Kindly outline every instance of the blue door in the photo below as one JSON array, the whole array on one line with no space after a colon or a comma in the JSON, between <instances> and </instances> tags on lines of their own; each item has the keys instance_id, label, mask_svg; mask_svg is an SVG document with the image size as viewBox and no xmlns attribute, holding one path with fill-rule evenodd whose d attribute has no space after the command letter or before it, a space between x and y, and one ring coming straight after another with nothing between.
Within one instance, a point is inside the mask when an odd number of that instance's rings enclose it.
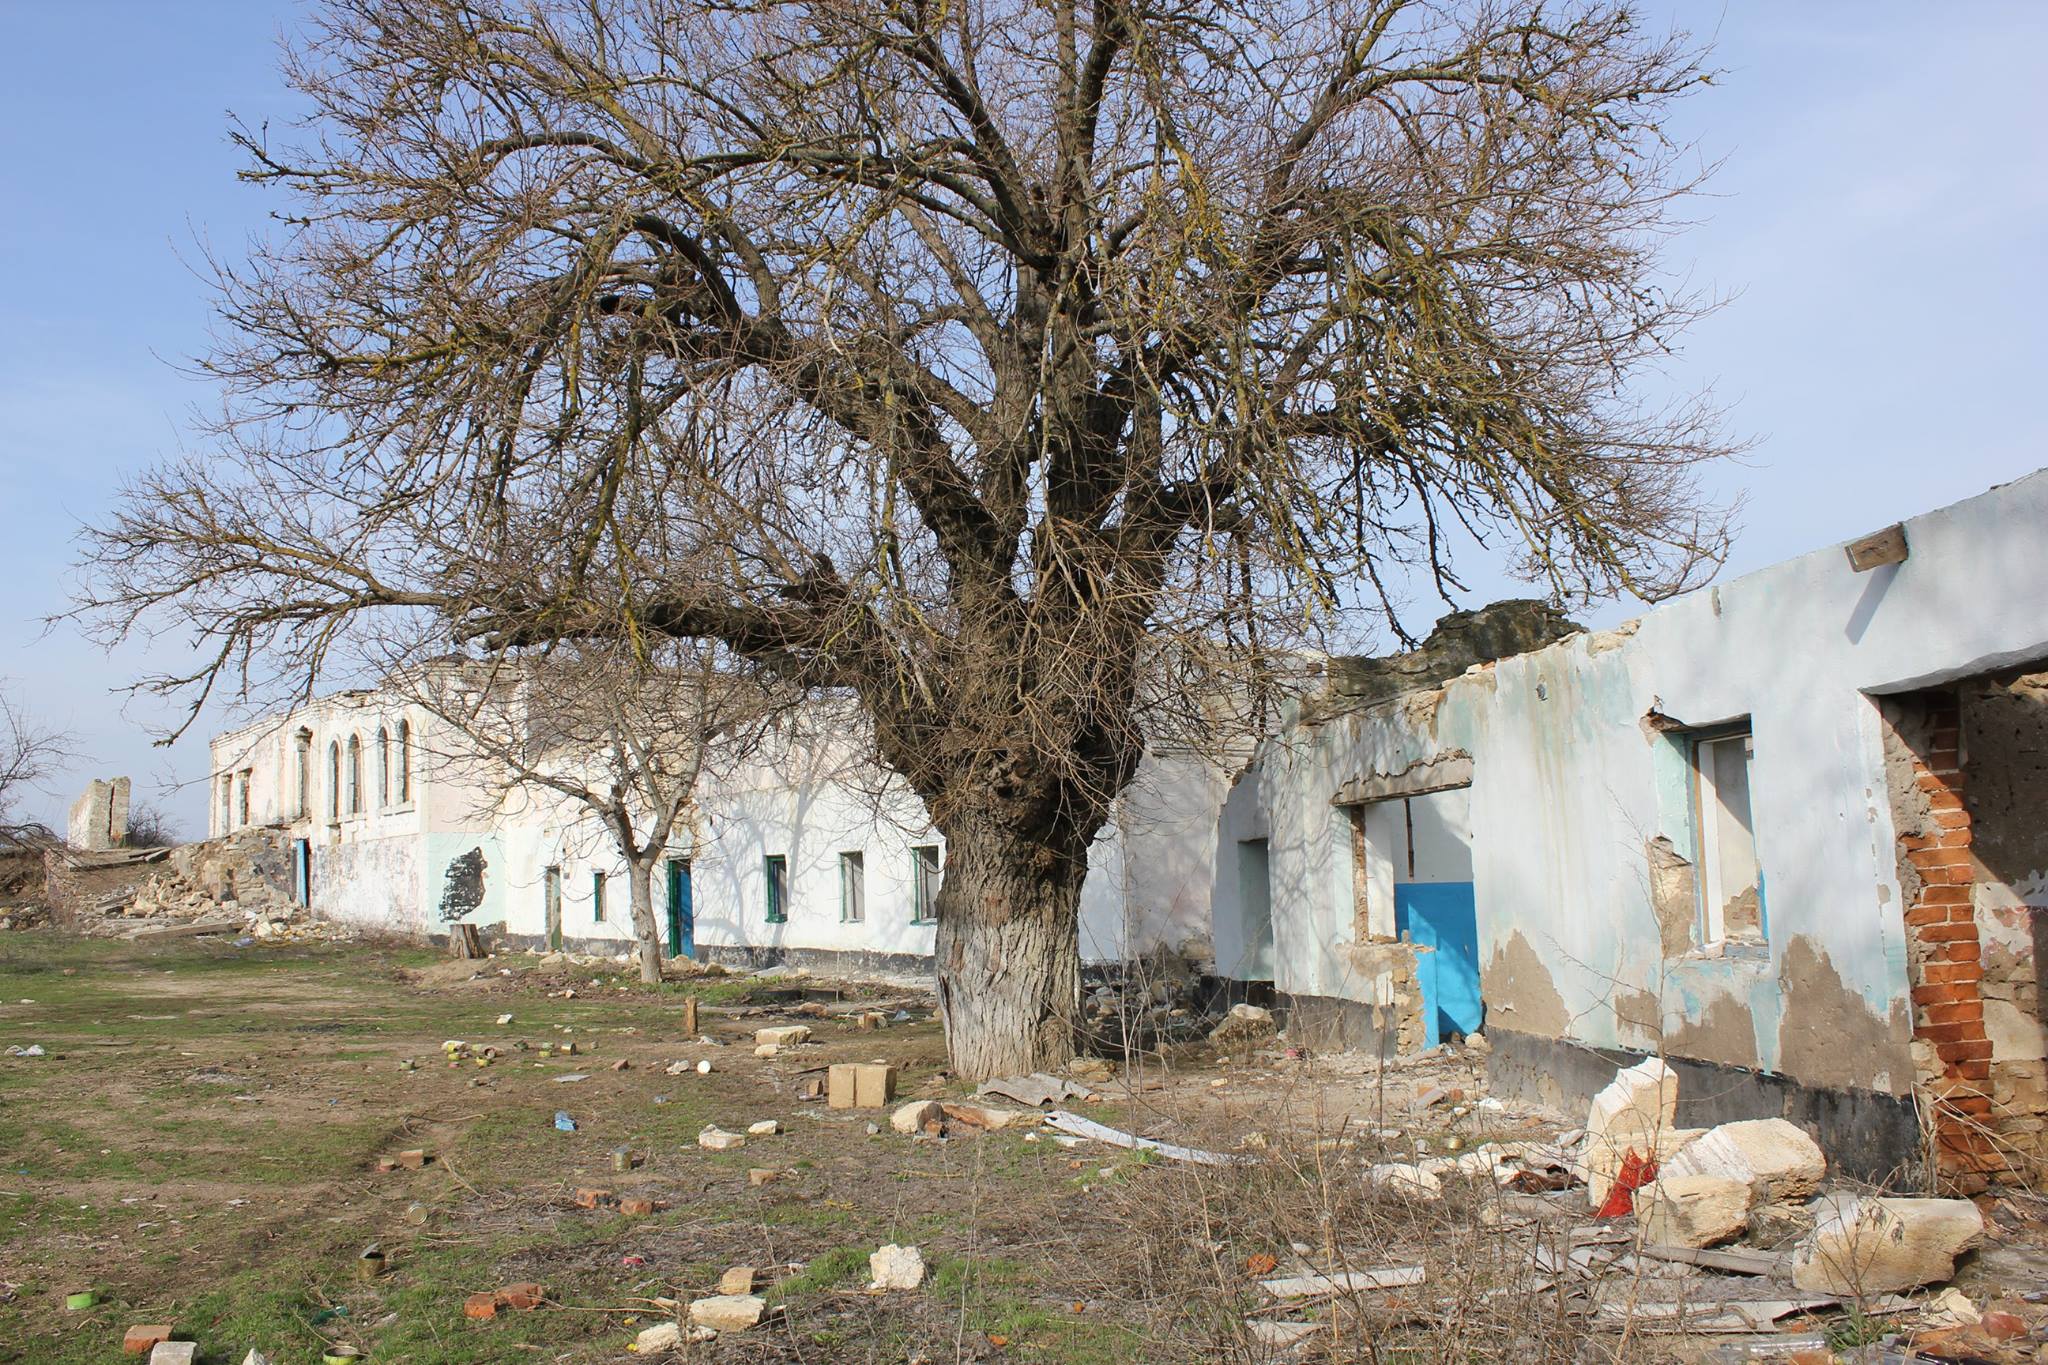
<instances>
[{"instance_id":1,"label":"blue door","mask_svg":"<svg viewBox=\"0 0 2048 1365\"><path fill-rule=\"evenodd\" d=\"M674 957L694 957L694 923L690 871L690 863L681 859L670 859L667 863L667 893L669 956Z\"/></svg>"},{"instance_id":2,"label":"blue door","mask_svg":"<svg viewBox=\"0 0 2048 1365\"><path fill-rule=\"evenodd\" d=\"M1484 1012L1481 1000L1474 888L1472 882L1398 883L1394 888L1396 932L1408 934L1415 945L1435 950L1418 954L1418 974L1423 996L1427 1045L1434 1046L1450 1035L1475 1033L1483 1028Z\"/></svg>"}]
</instances>

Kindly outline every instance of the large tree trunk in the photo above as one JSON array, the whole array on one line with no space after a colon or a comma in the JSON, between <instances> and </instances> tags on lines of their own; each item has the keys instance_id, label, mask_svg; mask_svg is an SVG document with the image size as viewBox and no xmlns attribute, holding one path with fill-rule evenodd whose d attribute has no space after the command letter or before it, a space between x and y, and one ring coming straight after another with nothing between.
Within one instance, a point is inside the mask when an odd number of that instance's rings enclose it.
<instances>
[{"instance_id":1,"label":"large tree trunk","mask_svg":"<svg viewBox=\"0 0 2048 1365\"><path fill-rule=\"evenodd\" d=\"M1086 872L1086 840L1062 849L1019 838L982 822L966 820L947 830L946 862L939 896L936 950L940 1006L952 1069L960 1078L977 1081L1062 1066L1072 1059L1080 1002L1078 919L1081 886Z\"/></svg>"},{"instance_id":2,"label":"large tree trunk","mask_svg":"<svg viewBox=\"0 0 2048 1365\"><path fill-rule=\"evenodd\" d=\"M651 889L654 861L650 859L644 862L629 859L627 864L633 925L638 943L639 974L642 982L651 985L659 984L662 978L662 943L659 927L653 910Z\"/></svg>"}]
</instances>

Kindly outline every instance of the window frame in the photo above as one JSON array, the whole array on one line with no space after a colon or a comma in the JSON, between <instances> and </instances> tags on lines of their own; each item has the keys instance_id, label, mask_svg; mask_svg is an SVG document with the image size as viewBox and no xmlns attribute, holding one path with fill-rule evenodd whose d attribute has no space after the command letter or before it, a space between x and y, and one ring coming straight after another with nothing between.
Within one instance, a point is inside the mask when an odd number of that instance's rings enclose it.
<instances>
[{"instance_id":1,"label":"window frame","mask_svg":"<svg viewBox=\"0 0 2048 1365\"><path fill-rule=\"evenodd\" d=\"M1723 724L1685 732L1685 754L1690 771L1690 818L1698 907L1698 931L1702 945L1725 944L1757 948L1769 942L1765 872L1757 835L1754 801L1755 745L1751 720L1745 717ZM1755 869L1757 925L1754 937L1729 935L1725 914L1728 897L1722 884L1721 785L1713 774L1714 758L1720 747L1738 741L1742 743L1745 805L1749 816L1750 860Z\"/></svg>"},{"instance_id":2,"label":"window frame","mask_svg":"<svg viewBox=\"0 0 2048 1365\"><path fill-rule=\"evenodd\" d=\"M338 823L342 817L341 748L339 740L330 740L328 751L328 817L330 823Z\"/></svg>"},{"instance_id":3,"label":"window frame","mask_svg":"<svg viewBox=\"0 0 2048 1365\"><path fill-rule=\"evenodd\" d=\"M789 916L789 891L787 854L764 854L763 861L765 922L771 924L787 924Z\"/></svg>"},{"instance_id":4,"label":"window frame","mask_svg":"<svg viewBox=\"0 0 2048 1365\"><path fill-rule=\"evenodd\" d=\"M397 805L408 806L413 802L412 773L410 758L410 746L411 732L409 719L402 717L397 721L395 732L397 755Z\"/></svg>"},{"instance_id":5,"label":"window frame","mask_svg":"<svg viewBox=\"0 0 2048 1365\"><path fill-rule=\"evenodd\" d=\"M608 923L606 897L608 875L604 870L592 869L592 923Z\"/></svg>"},{"instance_id":6,"label":"window frame","mask_svg":"<svg viewBox=\"0 0 2048 1365\"><path fill-rule=\"evenodd\" d=\"M839 855L840 891L840 923L845 924L865 924L865 881L864 850L842 850Z\"/></svg>"},{"instance_id":7,"label":"window frame","mask_svg":"<svg viewBox=\"0 0 2048 1365\"><path fill-rule=\"evenodd\" d=\"M376 737L378 786L377 793L377 804L379 809L388 808L391 804L390 734L388 728L380 724Z\"/></svg>"},{"instance_id":8,"label":"window frame","mask_svg":"<svg viewBox=\"0 0 2048 1365\"><path fill-rule=\"evenodd\" d=\"M912 878L911 924L916 925L934 925L938 921L937 900L944 873L943 848L936 844L920 844L911 846ZM925 855L929 855L929 866Z\"/></svg>"},{"instance_id":9,"label":"window frame","mask_svg":"<svg viewBox=\"0 0 2048 1365\"><path fill-rule=\"evenodd\" d=\"M351 732L346 748L346 779L347 813L350 817L363 814L362 747L360 734Z\"/></svg>"},{"instance_id":10,"label":"window frame","mask_svg":"<svg viewBox=\"0 0 2048 1365\"><path fill-rule=\"evenodd\" d=\"M310 819L313 814L311 798L311 782L313 743L313 736L310 729L302 728L294 735L295 773L295 808L293 812L294 819Z\"/></svg>"}]
</instances>

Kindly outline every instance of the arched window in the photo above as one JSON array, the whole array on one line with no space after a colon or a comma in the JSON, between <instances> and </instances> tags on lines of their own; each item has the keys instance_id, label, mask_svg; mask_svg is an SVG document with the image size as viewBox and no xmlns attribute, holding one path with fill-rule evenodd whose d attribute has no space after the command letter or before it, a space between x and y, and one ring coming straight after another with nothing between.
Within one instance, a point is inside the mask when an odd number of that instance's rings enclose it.
<instances>
[{"instance_id":1,"label":"arched window","mask_svg":"<svg viewBox=\"0 0 2048 1365\"><path fill-rule=\"evenodd\" d=\"M310 772L313 737L310 730L302 728L295 735L295 817L301 819L310 818L312 814L310 803Z\"/></svg>"},{"instance_id":2,"label":"arched window","mask_svg":"<svg viewBox=\"0 0 2048 1365\"><path fill-rule=\"evenodd\" d=\"M331 820L339 820L342 812L341 803L340 752L338 742L331 741L328 754L328 812Z\"/></svg>"},{"instance_id":3,"label":"arched window","mask_svg":"<svg viewBox=\"0 0 2048 1365\"><path fill-rule=\"evenodd\" d=\"M346 783L348 813L352 815L361 813L363 806L361 750L360 736L352 734L348 741Z\"/></svg>"},{"instance_id":4,"label":"arched window","mask_svg":"<svg viewBox=\"0 0 2048 1365\"><path fill-rule=\"evenodd\" d=\"M389 806L391 802L390 738L388 730L380 725L376 740L377 753L378 805L380 809Z\"/></svg>"},{"instance_id":5,"label":"arched window","mask_svg":"<svg viewBox=\"0 0 2048 1365\"><path fill-rule=\"evenodd\" d=\"M410 729L408 719L399 719L396 729L397 753L397 799L402 805L412 801L410 751Z\"/></svg>"}]
</instances>

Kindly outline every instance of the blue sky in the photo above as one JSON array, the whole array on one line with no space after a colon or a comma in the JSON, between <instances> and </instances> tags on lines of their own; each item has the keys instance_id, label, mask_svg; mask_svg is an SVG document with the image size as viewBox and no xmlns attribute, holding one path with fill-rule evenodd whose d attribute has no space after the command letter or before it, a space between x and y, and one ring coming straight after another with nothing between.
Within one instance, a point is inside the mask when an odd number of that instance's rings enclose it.
<instances>
[{"instance_id":1,"label":"blue sky","mask_svg":"<svg viewBox=\"0 0 2048 1365\"><path fill-rule=\"evenodd\" d=\"M2048 93L2031 68L2048 45L2048 4L1755 3L1651 5L1650 18L1714 36L1725 79L1682 110L1680 131L1724 165L1669 257L1676 272L1734 298L1696 330L1668 376L1679 387L1713 386L1754 450L1713 477L1717 494L1747 499L1730 575L1866 531L2048 465L2043 332L2048 293ZM150 732L171 714L158 704L121 698L145 647L105 654L64 627L45 635L40 620L66 606L76 526L101 514L124 475L179 447L187 412L208 394L174 366L205 347L207 294L188 266L202 240L231 252L270 211L265 195L238 184L224 129L230 110L252 123L289 118L294 105L275 75L275 41L304 11L296 3L0 0L0 584L0 671L40 720L76 731L86 759L35 812L55 822L86 776L126 772L195 832L203 825L204 738L153 749ZM1473 603L1515 590L1512 582L1476 571Z\"/></svg>"}]
</instances>

